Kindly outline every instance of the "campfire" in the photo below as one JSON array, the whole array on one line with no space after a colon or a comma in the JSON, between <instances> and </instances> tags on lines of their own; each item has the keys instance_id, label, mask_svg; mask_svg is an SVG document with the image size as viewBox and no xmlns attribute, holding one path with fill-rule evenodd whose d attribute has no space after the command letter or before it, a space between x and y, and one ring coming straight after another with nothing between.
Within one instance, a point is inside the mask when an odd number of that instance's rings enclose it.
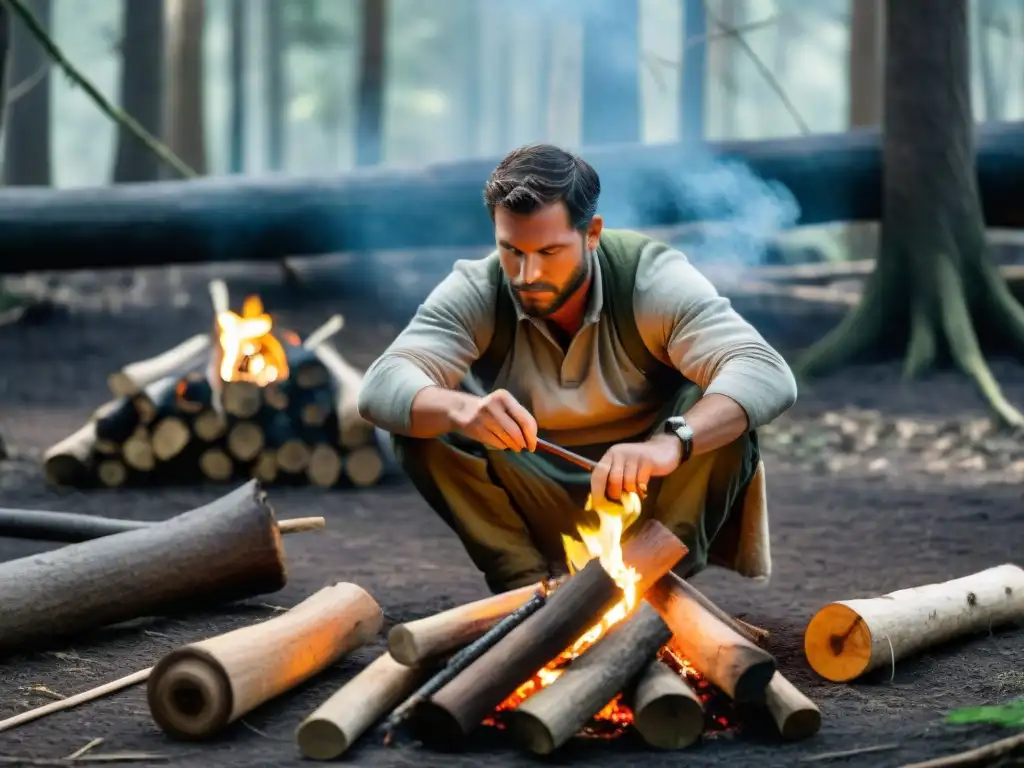
<instances>
[{"instance_id":1,"label":"campfire","mask_svg":"<svg viewBox=\"0 0 1024 768\"><path fill-rule=\"evenodd\" d=\"M336 314L302 340L295 332L278 327L258 296L248 296L237 313L231 309L226 284L217 279L209 284L214 316L211 332L198 334L158 356L131 364L107 377L114 399L99 408L83 428L48 451L43 459L46 478L51 485L81 487L206 480L225 482L251 477L266 483L310 483L321 487L374 485L385 469L372 426L360 418L356 407L363 374L344 359L329 341L344 326L343 318Z\"/></svg>"},{"instance_id":2,"label":"campfire","mask_svg":"<svg viewBox=\"0 0 1024 768\"><path fill-rule=\"evenodd\" d=\"M428 747L444 751L460 749L480 726L497 728L521 748L536 754L551 754L577 736L611 738L632 731L652 747L677 750L695 744L704 733L732 727L731 703L751 704L774 720L785 739L807 738L820 728L820 711L776 670L775 659L760 646L768 633L728 616L671 570L688 551L681 541L655 520L628 531L639 516L640 499L629 495L619 509L597 509L597 525L579 527L578 536L564 540L570 575L560 582L525 587L391 628L386 652L334 694L300 726L296 737L304 756L320 759L336 759L377 719L388 716L383 727L387 744L405 732Z\"/></svg>"}]
</instances>

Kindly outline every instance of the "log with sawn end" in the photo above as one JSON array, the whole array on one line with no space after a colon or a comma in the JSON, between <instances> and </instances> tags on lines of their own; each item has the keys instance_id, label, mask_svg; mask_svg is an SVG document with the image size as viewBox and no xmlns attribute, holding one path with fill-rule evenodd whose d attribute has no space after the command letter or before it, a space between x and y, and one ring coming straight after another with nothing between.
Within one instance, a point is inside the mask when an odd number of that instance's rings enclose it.
<instances>
[{"instance_id":1,"label":"log with sawn end","mask_svg":"<svg viewBox=\"0 0 1024 768\"><path fill-rule=\"evenodd\" d=\"M705 720L703 705L688 681L678 672L658 658L649 663L625 698L627 704L633 713L633 727L647 745L664 750L684 749L699 740L703 733Z\"/></svg>"},{"instance_id":2,"label":"log with sawn end","mask_svg":"<svg viewBox=\"0 0 1024 768\"><path fill-rule=\"evenodd\" d=\"M297 744L304 757L321 760L333 760L345 753L359 737L410 694L422 680L427 672L426 667L410 667L395 661L389 653L385 652L339 689L301 723L296 733Z\"/></svg>"},{"instance_id":3,"label":"log with sawn end","mask_svg":"<svg viewBox=\"0 0 1024 768\"><path fill-rule=\"evenodd\" d=\"M393 626L388 634L387 641L390 654L397 661L408 666L417 666L464 646L477 639L498 622L523 605L541 589L548 589L544 583L538 583L488 597L449 609L427 617Z\"/></svg>"},{"instance_id":4,"label":"log with sawn end","mask_svg":"<svg viewBox=\"0 0 1024 768\"><path fill-rule=\"evenodd\" d=\"M623 593L597 560L593 560L555 591L544 607L511 632L452 681L416 708L411 725L414 734L429 746L439 749L456 749L462 746L466 738L509 694L577 640L623 598ZM670 570L687 552L686 546L662 525L654 520L645 523L623 546L624 561L640 575L641 581L636 585L637 595L643 595L652 583Z\"/></svg>"},{"instance_id":5,"label":"log with sawn end","mask_svg":"<svg viewBox=\"0 0 1024 768\"><path fill-rule=\"evenodd\" d=\"M763 702L766 688L776 670L776 663L771 655L721 621L679 586L680 577L669 573L648 591L646 598L659 612L673 631L672 649L689 662L703 675L739 703Z\"/></svg>"},{"instance_id":6,"label":"log with sawn end","mask_svg":"<svg viewBox=\"0 0 1024 768\"><path fill-rule=\"evenodd\" d=\"M824 606L810 621L805 632L805 653L812 668L825 679L836 682L848 682L878 667L889 665L931 646L970 634L988 631L1011 623L1024 621L1024 570L1015 564L1005 564L953 580L900 590L878 597L840 601Z\"/></svg>"},{"instance_id":7,"label":"log with sawn end","mask_svg":"<svg viewBox=\"0 0 1024 768\"><path fill-rule=\"evenodd\" d=\"M764 705L774 721L781 736L787 740L802 740L816 734L820 729L822 719L820 711L816 704L800 691L780 672L776 670L765 691ZM691 584L673 575L671 579L674 588L691 597L708 611L709 615L725 626L754 643L761 642L767 635L767 631L735 619L723 610Z\"/></svg>"},{"instance_id":8,"label":"log with sawn end","mask_svg":"<svg viewBox=\"0 0 1024 768\"><path fill-rule=\"evenodd\" d=\"M364 589L349 583L338 583L320 590L283 614L266 621L176 649L162 658L154 667L147 683L147 701L155 723L170 736L184 740L208 739L256 707L290 689L376 637L383 623L383 610Z\"/></svg>"},{"instance_id":9,"label":"log with sawn end","mask_svg":"<svg viewBox=\"0 0 1024 768\"><path fill-rule=\"evenodd\" d=\"M630 682L657 654L660 649L670 638L672 633L656 610L644 600L631 614L608 630L607 634L564 669L556 680L527 699L507 715L510 734L519 746L535 754L547 755L564 745L585 726L587 722L620 694Z\"/></svg>"}]
</instances>

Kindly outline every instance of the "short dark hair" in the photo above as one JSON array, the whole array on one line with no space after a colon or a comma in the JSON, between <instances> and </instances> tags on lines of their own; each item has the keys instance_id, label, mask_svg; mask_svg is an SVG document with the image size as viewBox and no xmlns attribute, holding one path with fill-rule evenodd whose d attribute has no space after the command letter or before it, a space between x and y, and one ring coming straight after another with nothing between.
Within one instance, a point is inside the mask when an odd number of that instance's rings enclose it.
<instances>
[{"instance_id":1,"label":"short dark hair","mask_svg":"<svg viewBox=\"0 0 1024 768\"><path fill-rule=\"evenodd\" d=\"M599 176L592 166L574 154L549 144L538 143L521 147L508 154L494 170L485 185L484 199L493 220L496 207L502 207L514 213L527 215L543 207L561 201L567 209L571 225L581 232L585 231L596 212L601 189Z\"/></svg>"}]
</instances>

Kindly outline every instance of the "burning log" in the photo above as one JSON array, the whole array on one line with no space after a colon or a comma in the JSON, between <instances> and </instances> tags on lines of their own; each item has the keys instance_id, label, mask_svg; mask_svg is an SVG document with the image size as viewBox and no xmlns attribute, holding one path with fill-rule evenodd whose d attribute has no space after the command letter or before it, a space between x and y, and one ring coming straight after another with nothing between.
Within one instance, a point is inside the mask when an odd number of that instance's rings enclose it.
<instances>
[{"instance_id":1,"label":"burning log","mask_svg":"<svg viewBox=\"0 0 1024 768\"><path fill-rule=\"evenodd\" d=\"M520 607L538 592L545 585L535 584L495 595L414 621L395 625L389 632L387 640L389 652L396 661L407 666L419 666L429 660L455 650L477 639L498 622Z\"/></svg>"},{"instance_id":2,"label":"burning log","mask_svg":"<svg viewBox=\"0 0 1024 768\"><path fill-rule=\"evenodd\" d=\"M775 658L730 627L723 623L678 585L681 580L673 574L669 574L652 587L645 597L659 612L673 632L671 648L692 664L698 671L732 698L740 703L763 702L766 689L776 670Z\"/></svg>"},{"instance_id":3,"label":"burning log","mask_svg":"<svg viewBox=\"0 0 1024 768\"><path fill-rule=\"evenodd\" d=\"M824 607L812 618L805 632L805 653L812 668L825 679L836 682L849 682L883 665L889 665L931 646L973 633L989 631L1000 626L1024 620L1024 569L1012 564L1005 564L957 579L901 590L878 597L834 602Z\"/></svg>"},{"instance_id":4,"label":"burning log","mask_svg":"<svg viewBox=\"0 0 1024 768\"><path fill-rule=\"evenodd\" d=\"M658 659L650 662L637 681L626 702L633 714L633 726L647 745L666 750L683 749L693 744L702 736L704 728L704 708L699 698L690 685L679 673Z\"/></svg>"},{"instance_id":5,"label":"burning log","mask_svg":"<svg viewBox=\"0 0 1024 768\"><path fill-rule=\"evenodd\" d=\"M457 747L517 687L580 638L587 630L600 623L602 617L623 600L624 593L597 560L593 560L552 594L544 607L512 631L447 685L418 707L413 720L415 734L426 744L442 749ZM667 573L686 553L686 546L657 521L648 521L623 547L623 560L641 576L635 594L643 595L651 583Z\"/></svg>"},{"instance_id":6,"label":"burning log","mask_svg":"<svg viewBox=\"0 0 1024 768\"><path fill-rule=\"evenodd\" d=\"M187 608L202 602L227 602L280 590L287 581L280 535L272 511L254 480L207 505L146 528L108 536L0 564L0 653L6 653L122 621Z\"/></svg>"},{"instance_id":7,"label":"burning log","mask_svg":"<svg viewBox=\"0 0 1024 768\"><path fill-rule=\"evenodd\" d=\"M596 714L617 699L623 689L657 653L673 634L656 610L642 600L633 614L611 628L608 633L564 670L555 681L528 699L508 715L509 731L517 744L535 754L547 755L564 745Z\"/></svg>"},{"instance_id":8,"label":"burning log","mask_svg":"<svg viewBox=\"0 0 1024 768\"><path fill-rule=\"evenodd\" d=\"M186 370L193 369L207 360L211 346L211 340L208 334L197 334L171 349L155 357L128 365L119 371L111 374L108 378L108 386L113 395L130 397L138 394L148 385L164 377Z\"/></svg>"},{"instance_id":9,"label":"burning log","mask_svg":"<svg viewBox=\"0 0 1024 768\"><path fill-rule=\"evenodd\" d=\"M425 674L424 668L410 667L395 661L389 653L385 652L344 685L302 722L296 733L296 741L301 753L309 759L331 760L343 755L363 733L413 691Z\"/></svg>"},{"instance_id":10,"label":"burning log","mask_svg":"<svg viewBox=\"0 0 1024 768\"><path fill-rule=\"evenodd\" d=\"M303 682L347 654L373 640L383 624L383 613L376 601L362 588L350 583L339 583L321 590L288 611L270 620L176 649L164 657L154 666L148 681L147 698L151 714L159 727L171 736L186 740L198 740L210 737L258 706Z\"/></svg>"}]
</instances>

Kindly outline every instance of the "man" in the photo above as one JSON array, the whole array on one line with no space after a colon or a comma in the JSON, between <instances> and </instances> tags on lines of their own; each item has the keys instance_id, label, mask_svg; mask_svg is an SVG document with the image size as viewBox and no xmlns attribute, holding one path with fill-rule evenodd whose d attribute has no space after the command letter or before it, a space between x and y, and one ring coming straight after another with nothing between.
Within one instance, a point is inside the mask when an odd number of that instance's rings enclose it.
<instances>
[{"instance_id":1,"label":"man","mask_svg":"<svg viewBox=\"0 0 1024 768\"><path fill-rule=\"evenodd\" d=\"M581 158L547 144L513 150L492 173L483 196L494 223L497 251L483 259L460 261L418 309L411 322L366 373L359 404L362 417L391 433L399 461L424 499L454 530L493 591L512 589L564 571L563 534L573 534L583 514L588 490L599 503L631 491L644 496L641 520L653 517L671 528L691 549L676 571L686 575L716 561L752 576L767 577L768 563L749 568L735 566L737 541L751 526L741 520L744 506L764 490L752 486L759 463L756 429L777 417L796 401L796 383L786 363L679 252L634 232L605 230L597 208L601 185L596 171ZM549 454L534 453L538 436L600 461L591 475Z\"/></svg>"}]
</instances>

